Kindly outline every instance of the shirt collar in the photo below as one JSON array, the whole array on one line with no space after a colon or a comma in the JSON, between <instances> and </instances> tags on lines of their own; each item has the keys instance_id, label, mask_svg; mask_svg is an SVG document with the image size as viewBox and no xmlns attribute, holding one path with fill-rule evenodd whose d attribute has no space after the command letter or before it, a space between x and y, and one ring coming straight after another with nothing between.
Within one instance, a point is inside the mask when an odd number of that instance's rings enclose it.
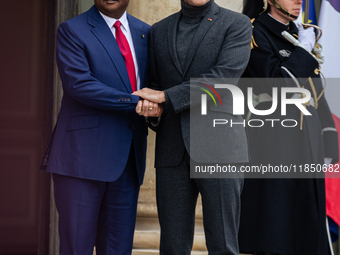
<instances>
[{"instance_id":1,"label":"shirt collar","mask_svg":"<svg viewBox=\"0 0 340 255\"><path fill-rule=\"evenodd\" d=\"M103 13L99 12L109 27L112 28L116 21L119 20L121 23L121 28L126 30L127 31L128 31L129 25L126 12L118 19L113 18L105 15Z\"/></svg>"},{"instance_id":2,"label":"shirt collar","mask_svg":"<svg viewBox=\"0 0 340 255\"><path fill-rule=\"evenodd\" d=\"M285 24L281 22L279 22L275 19L271 17L268 13L263 13L257 18L255 22L259 22L262 23L262 24L280 37L282 38L282 34L281 36L282 31L286 31L294 35L298 35L298 30L294 22L292 21L289 22L288 25Z\"/></svg>"},{"instance_id":3,"label":"shirt collar","mask_svg":"<svg viewBox=\"0 0 340 255\"><path fill-rule=\"evenodd\" d=\"M290 25L289 24L289 22L286 24L280 21L274 17L269 13L267 13L269 16L278 22L286 26Z\"/></svg>"}]
</instances>

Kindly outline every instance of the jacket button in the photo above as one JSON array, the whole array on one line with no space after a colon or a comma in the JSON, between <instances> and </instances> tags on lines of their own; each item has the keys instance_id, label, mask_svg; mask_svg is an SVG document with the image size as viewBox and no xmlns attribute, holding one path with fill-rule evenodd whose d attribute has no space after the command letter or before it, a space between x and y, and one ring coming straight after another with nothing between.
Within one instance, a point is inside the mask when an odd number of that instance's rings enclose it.
<instances>
[{"instance_id":1,"label":"jacket button","mask_svg":"<svg viewBox=\"0 0 340 255\"><path fill-rule=\"evenodd\" d=\"M127 101L130 102L132 100L129 98L127 98Z\"/></svg>"}]
</instances>

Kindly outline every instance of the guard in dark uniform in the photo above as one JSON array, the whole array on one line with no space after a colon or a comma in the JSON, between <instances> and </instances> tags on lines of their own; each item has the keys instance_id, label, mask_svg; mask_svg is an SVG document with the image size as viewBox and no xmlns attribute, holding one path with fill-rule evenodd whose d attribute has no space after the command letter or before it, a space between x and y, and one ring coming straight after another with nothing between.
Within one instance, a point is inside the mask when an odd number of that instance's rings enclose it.
<instances>
[{"instance_id":1,"label":"guard in dark uniform","mask_svg":"<svg viewBox=\"0 0 340 255\"><path fill-rule=\"evenodd\" d=\"M285 128L278 122L273 129L269 121L261 128L248 128L251 160L250 165L260 165L287 166L294 165L336 163L338 159L338 140L333 119L324 95L324 90L320 76L320 65L323 61L321 47L317 42L313 28L306 28L300 24L296 25L293 21L297 19L302 5L302 0L247 0L243 13L253 19L253 36L251 58L243 77L262 78L273 78L259 82L253 78L252 84L254 96L258 103L255 109L262 110L270 109L272 105L272 88L277 87L279 92L282 87L302 87L307 89L311 92L312 98L305 106L312 115L303 117L300 110L294 105L287 105L287 116L281 116L280 106L271 116L263 116L251 115L251 119L292 119L297 120L298 124L295 128ZM330 250L326 226L325 186L324 178L317 178L295 179L246 179L242 196L241 219L239 237L240 253L266 254L289 254L322 255L329 254ZM302 96L293 93L291 97Z\"/></svg>"}]
</instances>

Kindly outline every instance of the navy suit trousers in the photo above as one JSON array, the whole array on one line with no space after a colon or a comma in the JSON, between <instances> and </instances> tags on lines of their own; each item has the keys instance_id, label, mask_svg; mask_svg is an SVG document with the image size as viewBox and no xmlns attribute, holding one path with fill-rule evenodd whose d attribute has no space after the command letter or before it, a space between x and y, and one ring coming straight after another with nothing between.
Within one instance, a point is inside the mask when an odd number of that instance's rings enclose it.
<instances>
[{"instance_id":1,"label":"navy suit trousers","mask_svg":"<svg viewBox=\"0 0 340 255\"><path fill-rule=\"evenodd\" d=\"M133 145L131 148L129 158L125 169L121 176L115 182L106 182L91 180L81 179L63 175L53 174L55 201L59 216L60 255L92 255L94 246L96 246L96 251L97 255L104 255L108 254L123 255L131 254L135 224L139 185Z\"/></svg>"}]
</instances>

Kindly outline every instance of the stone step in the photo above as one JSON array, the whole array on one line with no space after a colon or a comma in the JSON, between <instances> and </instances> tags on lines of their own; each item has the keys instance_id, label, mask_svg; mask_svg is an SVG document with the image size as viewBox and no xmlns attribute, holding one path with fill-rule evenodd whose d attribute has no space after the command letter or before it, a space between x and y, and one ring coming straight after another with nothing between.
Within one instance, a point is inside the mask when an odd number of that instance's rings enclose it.
<instances>
[{"instance_id":1,"label":"stone step","mask_svg":"<svg viewBox=\"0 0 340 255\"><path fill-rule=\"evenodd\" d=\"M147 250L152 249L158 250L160 241L160 229L159 224L157 218L148 218L138 217L137 219L135 231L134 238L133 248L138 250L143 249ZM195 251L206 251L205 240L203 225L203 221L200 219L196 219L194 240L193 249Z\"/></svg>"},{"instance_id":2,"label":"stone step","mask_svg":"<svg viewBox=\"0 0 340 255\"><path fill-rule=\"evenodd\" d=\"M133 249L132 254L133 255L156 255L156 254L158 255L159 253L158 249ZM208 252L206 251L193 251L192 250L191 255L208 255Z\"/></svg>"},{"instance_id":3,"label":"stone step","mask_svg":"<svg viewBox=\"0 0 340 255\"><path fill-rule=\"evenodd\" d=\"M133 249L132 251L132 255L157 255L155 254L159 255L159 250L157 249ZM208 255L208 252L206 251L193 251L192 250L191 255ZM250 254L239 254L242 255L252 255ZM93 255L96 255L95 249Z\"/></svg>"}]
</instances>

